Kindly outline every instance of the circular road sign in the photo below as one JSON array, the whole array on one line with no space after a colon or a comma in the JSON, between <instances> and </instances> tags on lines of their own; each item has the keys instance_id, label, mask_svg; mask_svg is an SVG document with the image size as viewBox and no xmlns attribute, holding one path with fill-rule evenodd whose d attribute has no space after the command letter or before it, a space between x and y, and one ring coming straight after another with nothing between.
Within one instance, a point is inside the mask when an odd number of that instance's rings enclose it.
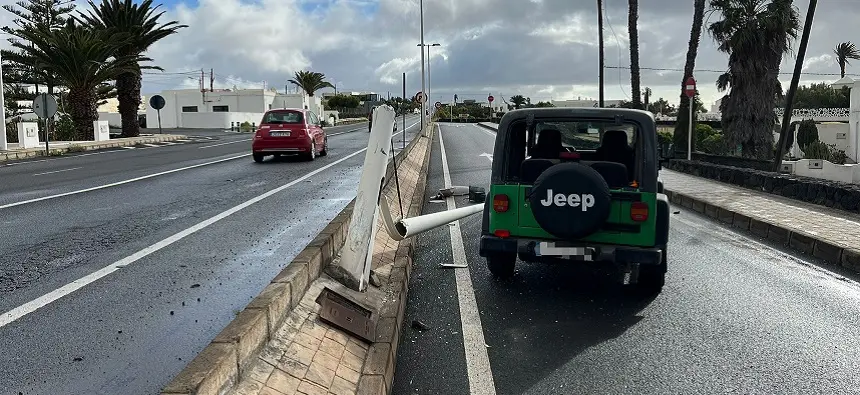
<instances>
[{"instance_id":1,"label":"circular road sign","mask_svg":"<svg viewBox=\"0 0 860 395\"><path fill-rule=\"evenodd\" d=\"M696 80L691 76L686 80L684 88L684 92L687 97L690 98L694 97L696 93Z\"/></svg>"},{"instance_id":2,"label":"circular road sign","mask_svg":"<svg viewBox=\"0 0 860 395\"><path fill-rule=\"evenodd\" d=\"M441 102L437 102L436 101L435 106L438 109L443 107L441 106L443 106Z\"/></svg>"},{"instance_id":3,"label":"circular road sign","mask_svg":"<svg viewBox=\"0 0 860 395\"><path fill-rule=\"evenodd\" d=\"M491 95L488 96L488 100L491 104L494 100L494 97Z\"/></svg>"},{"instance_id":4,"label":"circular road sign","mask_svg":"<svg viewBox=\"0 0 860 395\"><path fill-rule=\"evenodd\" d=\"M58 109L58 104L56 100L53 96L46 93L41 93L35 97L32 103L32 108L34 112L38 117L42 119L46 119L52 117L57 113Z\"/></svg>"},{"instance_id":5,"label":"circular road sign","mask_svg":"<svg viewBox=\"0 0 860 395\"><path fill-rule=\"evenodd\" d=\"M420 103L424 103L426 99L426 94L422 92L418 92L415 96L415 100Z\"/></svg>"},{"instance_id":6,"label":"circular road sign","mask_svg":"<svg viewBox=\"0 0 860 395\"><path fill-rule=\"evenodd\" d=\"M160 95L154 95L150 98L149 102L150 106L154 109L158 110L163 109L166 103L165 99Z\"/></svg>"}]
</instances>

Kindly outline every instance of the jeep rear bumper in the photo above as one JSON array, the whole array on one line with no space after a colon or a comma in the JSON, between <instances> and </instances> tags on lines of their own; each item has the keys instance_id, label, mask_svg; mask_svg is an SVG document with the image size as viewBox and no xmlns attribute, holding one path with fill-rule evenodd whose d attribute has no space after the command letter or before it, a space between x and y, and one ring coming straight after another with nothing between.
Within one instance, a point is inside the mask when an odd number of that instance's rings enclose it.
<instances>
[{"instance_id":1,"label":"jeep rear bumper","mask_svg":"<svg viewBox=\"0 0 860 395\"><path fill-rule=\"evenodd\" d=\"M582 256L563 258L570 260L587 260L618 263L620 264L635 263L646 265L659 265L662 261L662 251L657 248L581 243L575 243L571 245L588 248L590 260ZM562 256L539 256L535 254L535 247L542 241L538 240L501 238L493 235L482 235L480 242L479 254L483 257L493 254L518 254L525 260L562 259Z\"/></svg>"}]
</instances>

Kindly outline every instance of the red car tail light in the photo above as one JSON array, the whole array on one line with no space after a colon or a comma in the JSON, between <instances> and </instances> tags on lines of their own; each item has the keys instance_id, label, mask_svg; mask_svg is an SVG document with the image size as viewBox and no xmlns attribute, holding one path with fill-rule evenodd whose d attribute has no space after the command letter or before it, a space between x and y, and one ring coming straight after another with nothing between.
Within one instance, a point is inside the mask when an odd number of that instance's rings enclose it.
<instances>
[{"instance_id":1,"label":"red car tail light","mask_svg":"<svg viewBox=\"0 0 860 395\"><path fill-rule=\"evenodd\" d=\"M507 212L509 208L509 197L504 194L499 194L494 196L493 201L493 207L495 211L500 213Z\"/></svg>"},{"instance_id":2,"label":"red car tail light","mask_svg":"<svg viewBox=\"0 0 860 395\"><path fill-rule=\"evenodd\" d=\"M494 235L501 238L505 238L510 237L510 231L506 230L499 229L494 232Z\"/></svg>"},{"instance_id":3,"label":"red car tail light","mask_svg":"<svg viewBox=\"0 0 860 395\"><path fill-rule=\"evenodd\" d=\"M639 222L643 222L647 220L649 216L649 208L647 204L643 202L633 202L631 205L630 214L630 218L634 221Z\"/></svg>"}]
</instances>

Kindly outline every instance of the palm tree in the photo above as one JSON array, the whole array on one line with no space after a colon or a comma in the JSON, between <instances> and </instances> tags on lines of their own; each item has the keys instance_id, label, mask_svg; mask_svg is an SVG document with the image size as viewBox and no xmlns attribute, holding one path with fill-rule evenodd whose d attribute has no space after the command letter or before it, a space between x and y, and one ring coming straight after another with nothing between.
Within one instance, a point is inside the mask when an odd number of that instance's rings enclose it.
<instances>
[{"instance_id":1,"label":"palm tree","mask_svg":"<svg viewBox=\"0 0 860 395\"><path fill-rule=\"evenodd\" d=\"M639 48L638 39L638 29L637 25L638 17L638 0L629 0L628 19L628 29L630 44L631 78L632 100L633 108L642 109L640 86Z\"/></svg>"},{"instance_id":2,"label":"palm tree","mask_svg":"<svg viewBox=\"0 0 860 395\"><path fill-rule=\"evenodd\" d=\"M845 78L845 71L846 67L849 63L849 59L853 59L856 60L860 59L860 52L853 43L849 42L843 42L836 46L834 52L837 57L837 61L840 67L841 77Z\"/></svg>"},{"instance_id":3,"label":"palm tree","mask_svg":"<svg viewBox=\"0 0 860 395\"><path fill-rule=\"evenodd\" d=\"M118 49L117 54L121 56L130 55L140 55L147 51L152 45L164 38L176 33L187 26L174 21L159 24L159 19L165 11L157 12L161 5L153 5L151 0L144 0L137 4L129 0L103 0L97 7L92 0L87 0L91 8L88 14L82 14L81 19L95 29L113 29L119 33L126 33L130 38L125 45ZM116 79L118 106L122 122L122 136L127 137L135 137L140 135L138 119L138 112L141 102L141 75L139 67L136 71L120 74ZM146 66L146 69L164 70L158 66Z\"/></svg>"},{"instance_id":4,"label":"palm tree","mask_svg":"<svg viewBox=\"0 0 860 395\"><path fill-rule=\"evenodd\" d=\"M694 121L694 119L689 119L690 100L684 92L687 79L693 76L703 22L705 5L705 0L695 0L694 5L693 20L684 70L684 74L681 81L681 91L676 124L673 138L673 142L676 147L687 147L687 138L689 130L689 123ZM695 139L693 139L693 149L695 149Z\"/></svg>"},{"instance_id":5,"label":"palm tree","mask_svg":"<svg viewBox=\"0 0 860 395\"><path fill-rule=\"evenodd\" d=\"M39 30L22 33L24 39L31 42L32 46L13 56L9 61L16 61L27 59L34 62L34 66L55 74L60 85L68 88L68 100L66 108L75 125L77 139L91 139L93 135L93 122L98 119L97 109L100 92L105 82L113 80L124 73L140 73L139 63L151 60L138 54L121 54L118 50L130 42L132 38L127 34L119 33L112 29L94 29L87 26L81 26L70 20L63 28L52 30ZM16 59L19 55L23 59Z\"/></svg>"},{"instance_id":6,"label":"palm tree","mask_svg":"<svg viewBox=\"0 0 860 395\"><path fill-rule=\"evenodd\" d=\"M510 98L510 102L514 105L515 109L519 109L523 107L527 102L526 98L524 96L520 95L515 95Z\"/></svg>"},{"instance_id":7,"label":"palm tree","mask_svg":"<svg viewBox=\"0 0 860 395\"><path fill-rule=\"evenodd\" d=\"M326 88L335 88L332 84L325 80L325 76L323 73L307 71L299 71L295 73L294 78L287 81L302 89L309 97L313 97L316 91Z\"/></svg>"},{"instance_id":8,"label":"palm tree","mask_svg":"<svg viewBox=\"0 0 860 395\"><path fill-rule=\"evenodd\" d=\"M731 146L740 146L744 156L767 160L773 155L773 126L777 121L774 106L782 91L778 78L779 68L782 58L791 48L791 41L797 38L799 27L799 15L791 0L711 0L712 9L720 13L723 19L710 25L709 30L718 45L718 50L729 55L728 71L718 78L717 86L720 91L732 90L721 103L723 133Z\"/></svg>"}]
</instances>

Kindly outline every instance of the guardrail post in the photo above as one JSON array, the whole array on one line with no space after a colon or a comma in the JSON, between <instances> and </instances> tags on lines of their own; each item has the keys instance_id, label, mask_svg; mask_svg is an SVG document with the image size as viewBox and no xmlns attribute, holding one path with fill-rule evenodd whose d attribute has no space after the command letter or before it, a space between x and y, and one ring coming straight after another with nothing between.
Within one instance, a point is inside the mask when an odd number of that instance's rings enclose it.
<instances>
[{"instance_id":1,"label":"guardrail post","mask_svg":"<svg viewBox=\"0 0 860 395\"><path fill-rule=\"evenodd\" d=\"M385 175L391 148L391 142L395 118L394 109L388 105L380 105L373 112L370 136L348 232L340 260L337 266L332 265L327 268L327 273L342 284L354 290L363 292L367 286L379 213L379 203L382 198L382 188L385 182Z\"/></svg>"}]
</instances>

